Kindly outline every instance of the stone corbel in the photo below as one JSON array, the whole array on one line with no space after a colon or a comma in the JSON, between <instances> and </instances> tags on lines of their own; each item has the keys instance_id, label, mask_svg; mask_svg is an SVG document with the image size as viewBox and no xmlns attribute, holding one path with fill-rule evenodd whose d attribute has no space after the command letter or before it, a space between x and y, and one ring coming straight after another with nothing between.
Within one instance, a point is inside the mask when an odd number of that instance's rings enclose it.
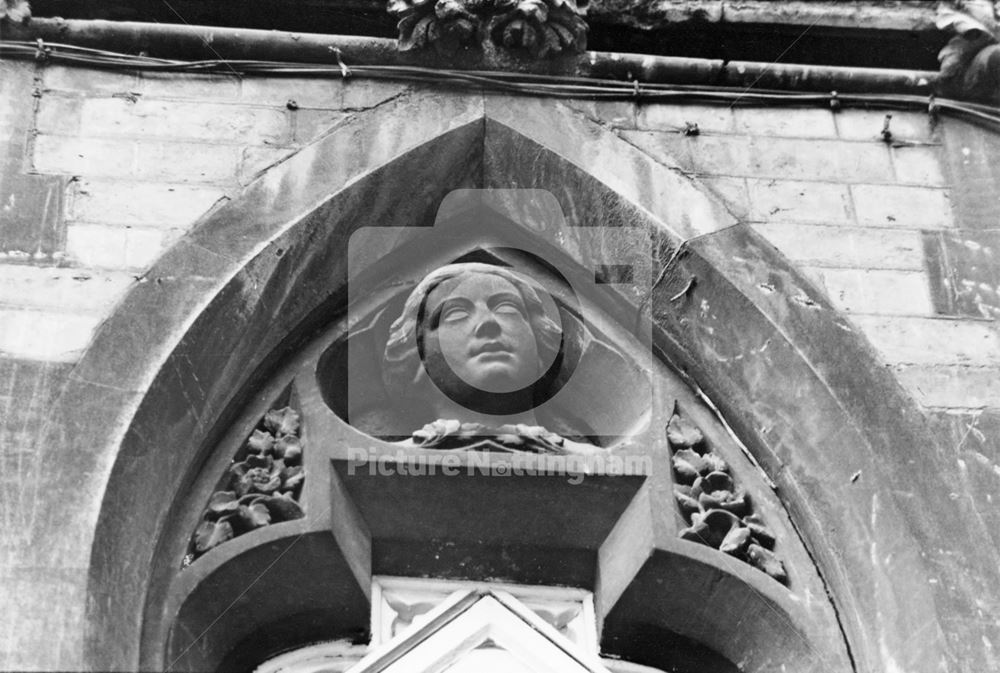
<instances>
[{"instance_id":1,"label":"stone corbel","mask_svg":"<svg viewBox=\"0 0 1000 673\"><path fill-rule=\"evenodd\" d=\"M441 55L452 56L461 49L484 49L487 44L513 54L533 58L541 58L585 52L588 27L584 19L589 0L389 0L387 11L398 18L399 47L402 51L433 48Z\"/></svg>"},{"instance_id":2,"label":"stone corbel","mask_svg":"<svg viewBox=\"0 0 1000 673\"><path fill-rule=\"evenodd\" d=\"M983 0L967 0L956 3L954 7L940 7L938 13L937 28L954 35L938 56L940 64L939 92L946 96L995 103L1000 102L1000 41L997 36L998 30L996 3Z\"/></svg>"}]
</instances>

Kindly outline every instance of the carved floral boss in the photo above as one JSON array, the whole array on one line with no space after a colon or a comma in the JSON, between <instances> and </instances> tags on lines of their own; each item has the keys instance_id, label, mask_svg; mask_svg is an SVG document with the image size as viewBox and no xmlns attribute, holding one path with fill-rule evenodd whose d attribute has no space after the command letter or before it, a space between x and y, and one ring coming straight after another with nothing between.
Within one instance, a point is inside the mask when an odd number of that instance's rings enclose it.
<instances>
[{"instance_id":1,"label":"carved floral boss","mask_svg":"<svg viewBox=\"0 0 1000 673\"><path fill-rule=\"evenodd\" d=\"M389 0L387 11L398 18L399 48L404 51L433 46L439 54L451 55L463 48L477 48L489 42L503 49L537 58L585 51L588 28L584 18L589 0Z\"/></svg>"}]
</instances>

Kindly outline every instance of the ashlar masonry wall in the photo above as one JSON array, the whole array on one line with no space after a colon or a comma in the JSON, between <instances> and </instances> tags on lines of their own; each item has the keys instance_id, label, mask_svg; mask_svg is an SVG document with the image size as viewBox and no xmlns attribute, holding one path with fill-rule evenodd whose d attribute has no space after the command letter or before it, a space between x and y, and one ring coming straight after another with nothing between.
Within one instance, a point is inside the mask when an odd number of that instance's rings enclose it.
<instances>
[{"instance_id":1,"label":"ashlar masonry wall","mask_svg":"<svg viewBox=\"0 0 1000 673\"><path fill-rule=\"evenodd\" d=\"M99 71L0 59L0 538L2 542L0 612L26 616L0 624L0 668L74 668L79 666L81 612L74 607L55 617L39 612L38 603L79 605L87 568L25 564L21 551L30 545L37 499L51 497L33 445L50 407L99 326L133 285L160 281L145 274L155 259L203 215L301 146L347 119L404 93L403 83L363 80L270 79ZM963 501L995 531L1000 519L991 506L1000 492L1000 340L996 320L1000 315L1000 189L992 168L1000 157L1000 135L962 120L905 111L652 105L575 101L568 104L658 160L696 176L712 188L744 226L753 227L804 270L876 348L901 385L952 435L962 483L954 484L954 499ZM891 140L881 135L889 112Z\"/></svg>"}]
</instances>

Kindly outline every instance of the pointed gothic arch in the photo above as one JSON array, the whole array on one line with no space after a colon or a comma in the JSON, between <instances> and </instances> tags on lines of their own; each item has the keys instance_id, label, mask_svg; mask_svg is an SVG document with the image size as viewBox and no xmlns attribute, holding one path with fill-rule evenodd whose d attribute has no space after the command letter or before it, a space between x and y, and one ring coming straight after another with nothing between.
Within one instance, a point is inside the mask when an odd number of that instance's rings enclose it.
<instances>
[{"instance_id":1,"label":"pointed gothic arch","mask_svg":"<svg viewBox=\"0 0 1000 673\"><path fill-rule=\"evenodd\" d=\"M446 193L458 188L540 188L554 193L568 218L583 226L643 225L651 234L664 267L651 299L656 351L712 398L771 479L824 579L858 670L873 669L886 653L903 661L907 632L929 623L928 638L941 637L932 600L900 575L922 576L919 553L905 516L876 494L862 502L846 490L848 469L884 476L892 467L880 453L886 445L918 440L919 414L905 395L880 371L869 348L787 260L732 216L695 180L652 159L568 106L530 100L437 95L402 100L360 116L267 172L235 200L216 210L161 258L96 337L60 404L84 404L101 384L123 392L121 406L131 411L120 423L115 446L91 459L102 486L100 509L92 505L90 585L91 661L95 668L161 667L174 615L150 616L165 603L176 566L161 562L171 518L199 473L221 465L210 449L278 367L277 352L306 343L343 295L347 268L340 252L352 229L367 222L426 227ZM662 623L755 671L784 662L792 670L823 670L822 659L847 666L842 636L762 575L720 569L716 552L664 539L655 540L605 610L609 649L624 652ZM236 540L267 564L280 557L283 532L272 529L253 542ZM890 530L896 560L892 574L871 562L870 548ZM353 618L366 608L362 587L339 590L339 609ZM705 597L719 591L732 592L733 611L706 611ZM337 555L332 538L306 536L312 554ZM878 405L855 392L878 389ZM664 577L686 577L677 587L664 585ZM765 607L749 614L739 611L754 601ZM677 614L691 610L686 627ZM124 373L115 363L132 363Z\"/></svg>"}]
</instances>

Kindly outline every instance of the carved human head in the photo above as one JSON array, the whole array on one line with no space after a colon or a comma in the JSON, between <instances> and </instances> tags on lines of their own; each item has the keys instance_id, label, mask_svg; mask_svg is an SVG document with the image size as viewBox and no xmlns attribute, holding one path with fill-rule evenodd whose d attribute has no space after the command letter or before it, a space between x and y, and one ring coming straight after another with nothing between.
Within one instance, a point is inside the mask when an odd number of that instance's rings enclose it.
<instances>
[{"instance_id":1,"label":"carved human head","mask_svg":"<svg viewBox=\"0 0 1000 673\"><path fill-rule=\"evenodd\" d=\"M427 376L440 391L454 401L474 408L484 399L522 406L532 401L535 386L542 380L559 353L562 330L547 314L537 291L529 282L503 267L477 263L460 263L438 268L423 278L406 300L402 313L392 325L385 350L384 381L391 391L418 397L426 393Z\"/></svg>"}]
</instances>

